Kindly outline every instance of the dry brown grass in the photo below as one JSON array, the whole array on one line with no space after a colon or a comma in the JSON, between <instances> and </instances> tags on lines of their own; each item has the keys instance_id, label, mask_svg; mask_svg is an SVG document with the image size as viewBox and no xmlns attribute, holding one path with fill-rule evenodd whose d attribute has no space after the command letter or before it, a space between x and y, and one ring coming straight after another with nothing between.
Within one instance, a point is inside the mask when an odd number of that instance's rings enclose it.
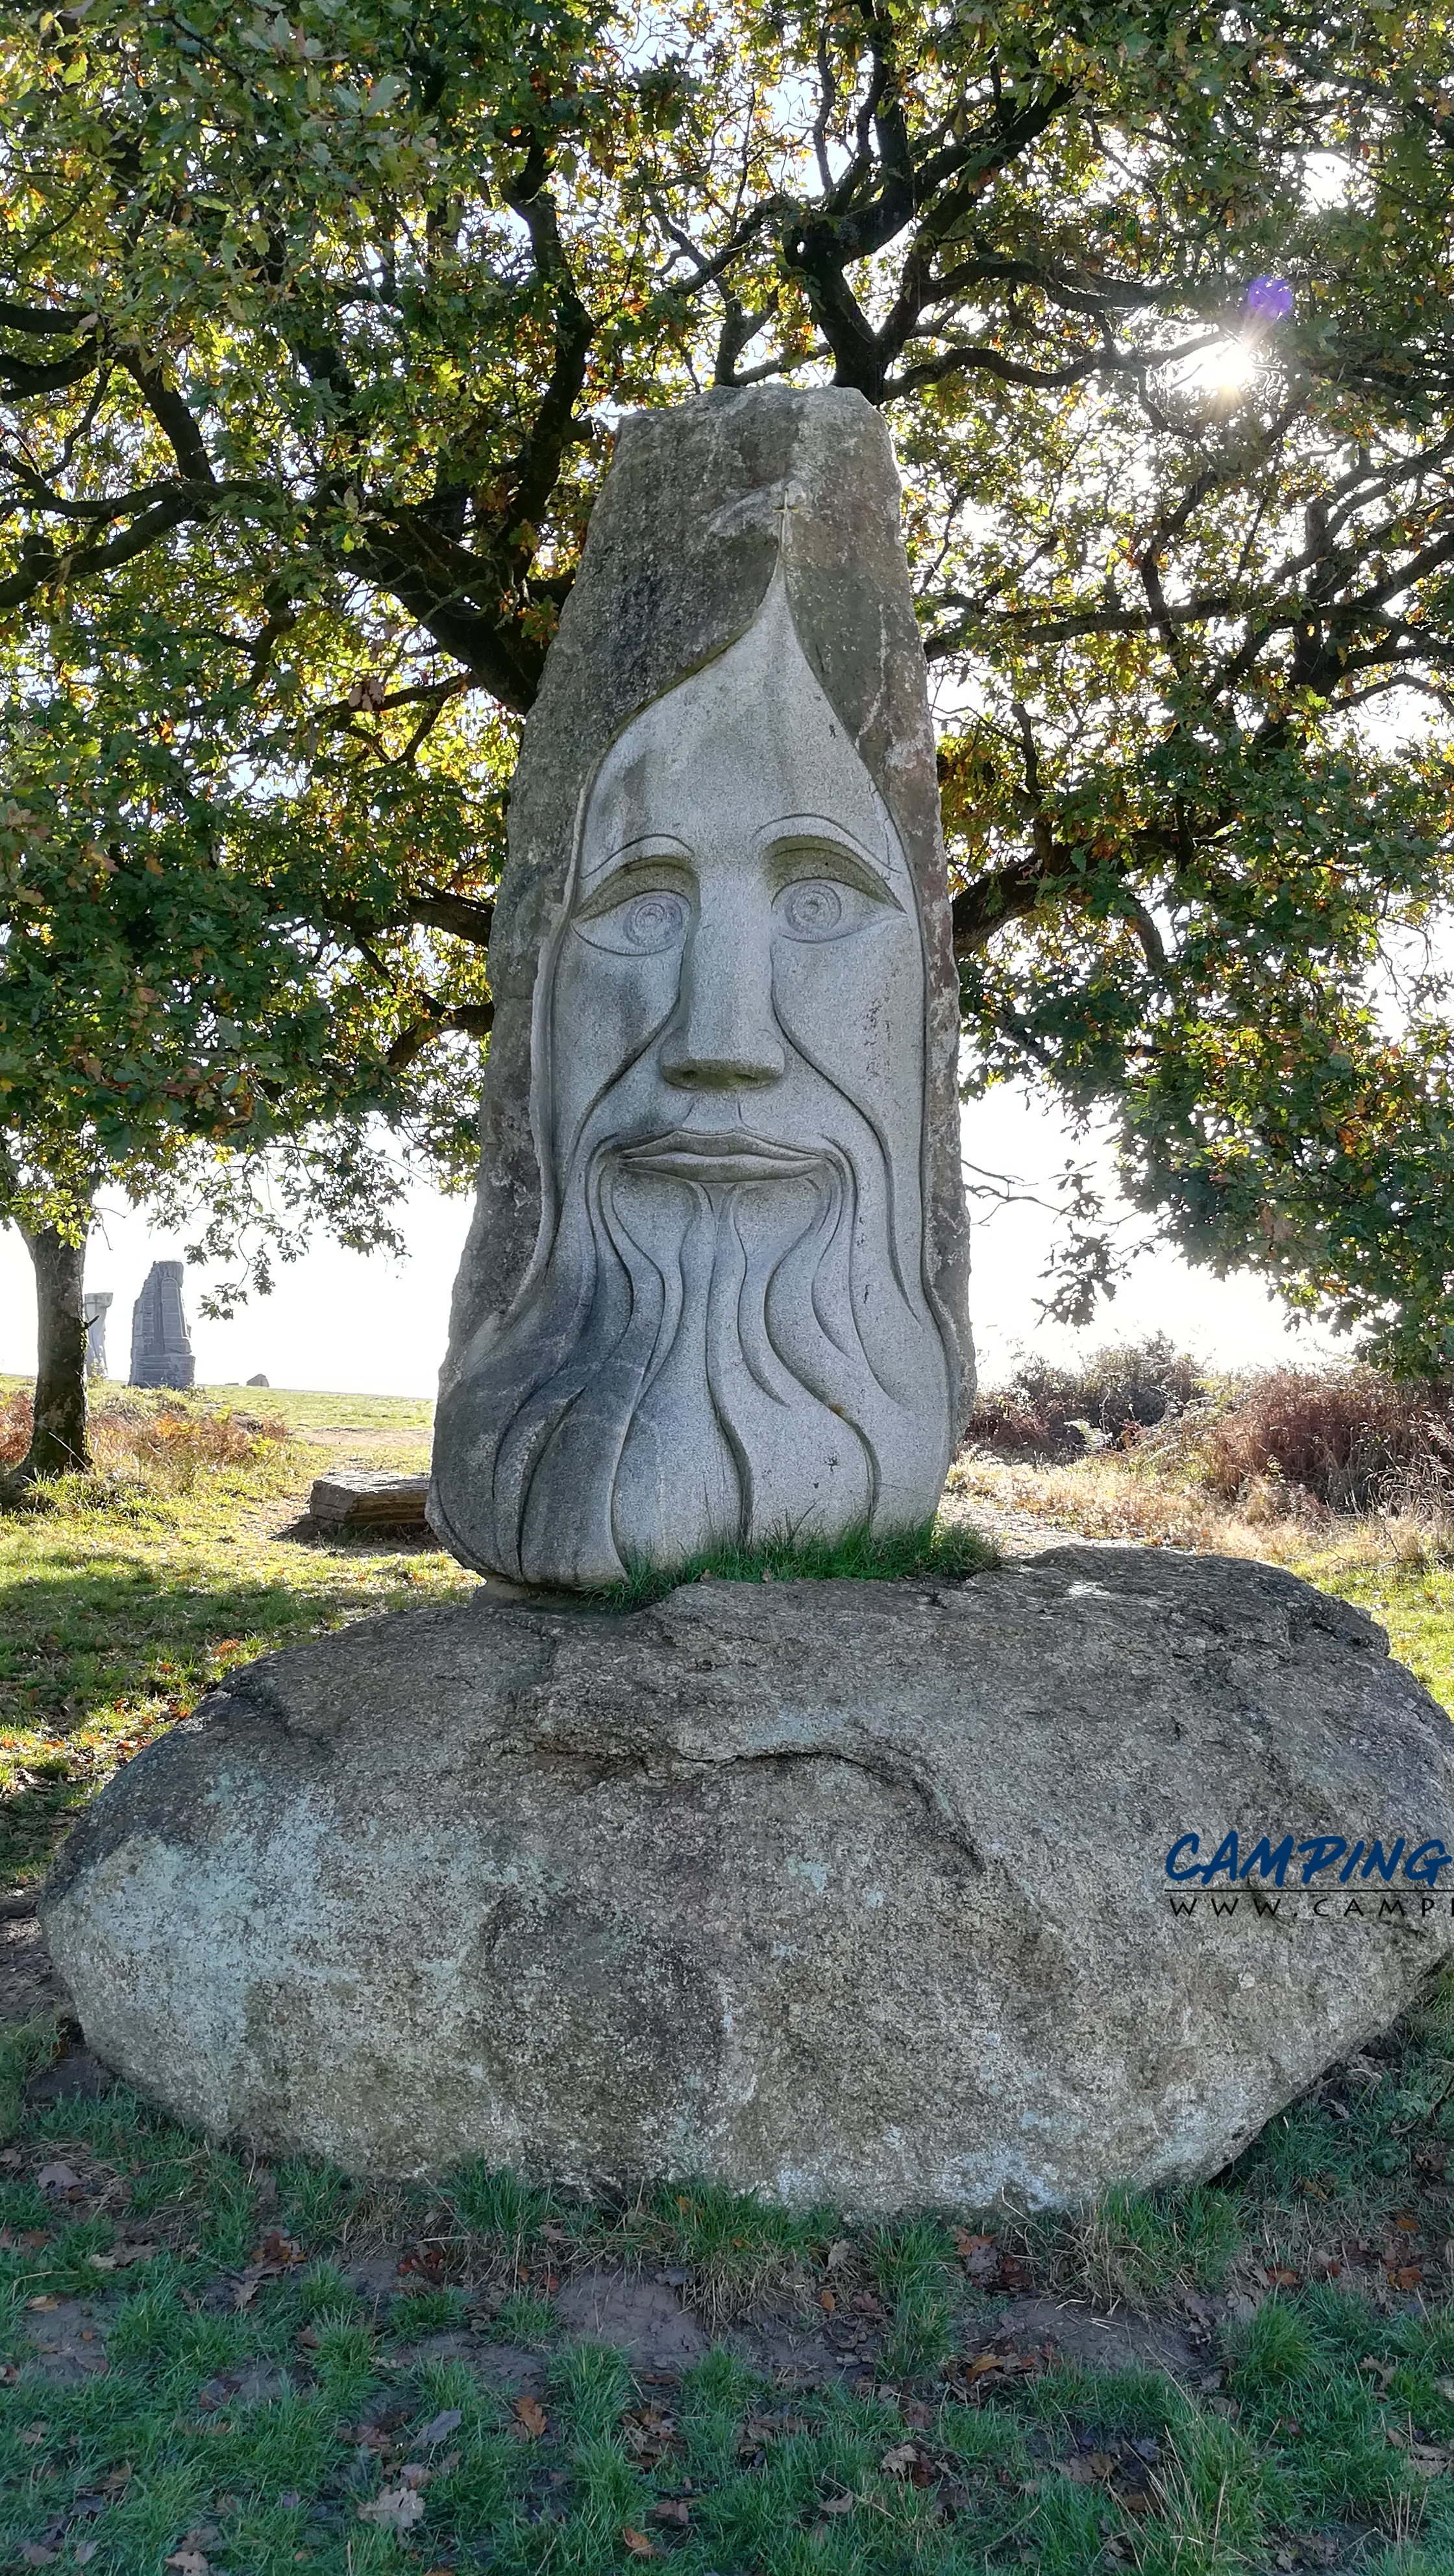
<instances>
[{"instance_id":1,"label":"dry brown grass","mask_svg":"<svg viewBox=\"0 0 1454 2576\"><path fill-rule=\"evenodd\" d=\"M1330 1552L1347 1564L1429 1567L1454 1562L1454 1513L1449 1507L1334 1513L1308 1492L1273 1475L1254 1476L1234 1503L1176 1471L1166 1454L1150 1448L1131 1452L1109 1452L1060 1467L1005 1462L982 1450L965 1452L949 1471L945 1508L996 1535L1031 1537L1042 1531L1045 1545L1059 1535L1201 1550L1291 1564Z\"/></svg>"},{"instance_id":2,"label":"dry brown grass","mask_svg":"<svg viewBox=\"0 0 1454 2576\"><path fill-rule=\"evenodd\" d=\"M292 1435L282 1418L240 1413L195 1398L125 1389L104 1394L92 1404L89 1427L95 1475L103 1479L171 1494L188 1491L200 1472L249 1463ZM30 1391L20 1388L0 1404L0 1467L18 1464L28 1448L32 1416Z\"/></svg>"}]
</instances>

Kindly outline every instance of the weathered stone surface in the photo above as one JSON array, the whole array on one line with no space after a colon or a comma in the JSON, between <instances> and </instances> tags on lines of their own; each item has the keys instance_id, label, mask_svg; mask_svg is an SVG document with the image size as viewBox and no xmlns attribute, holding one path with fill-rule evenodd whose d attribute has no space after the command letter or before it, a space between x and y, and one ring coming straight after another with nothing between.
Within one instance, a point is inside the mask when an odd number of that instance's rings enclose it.
<instances>
[{"instance_id":1,"label":"weathered stone surface","mask_svg":"<svg viewBox=\"0 0 1454 2576\"><path fill-rule=\"evenodd\" d=\"M406 1475L376 1471L338 1471L313 1481L308 1514L320 1528L339 1530L385 1527L424 1530L428 1475Z\"/></svg>"},{"instance_id":2,"label":"weathered stone surface","mask_svg":"<svg viewBox=\"0 0 1454 2576\"><path fill-rule=\"evenodd\" d=\"M267 1388L270 1383L268 1376L260 1372L250 1376L246 1382L248 1386Z\"/></svg>"},{"instance_id":3,"label":"weathered stone surface","mask_svg":"<svg viewBox=\"0 0 1454 2576\"><path fill-rule=\"evenodd\" d=\"M83 1292L83 1310L87 1335L86 1365L88 1377L105 1378L108 1374L106 1348L106 1316L114 1300L114 1292Z\"/></svg>"},{"instance_id":4,"label":"weathered stone surface","mask_svg":"<svg viewBox=\"0 0 1454 2576\"><path fill-rule=\"evenodd\" d=\"M574 1601L469 1605L372 1621L240 1670L102 1791L66 1845L42 1902L47 1937L95 2053L174 2112L272 2152L314 2148L358 2170L411 2173L475 2155L593 2184L700 2173L801 2206L823 2196L863 2209L983 2204L1000 2191L1044 2203L1215 2171L1324 2067L1388 2023L1451 1949L1450 1898L1405 1881L1337 1886L1326 1916L1259 1916L1244 1892L1233 1916L1174 1915L1163 1862L1176 1836L1338 1835L1454 1839L1454 1731L1364 1616L1265 1566L1152 1551L1066 1547L960 1584L697 1584L629 1617Z\"/></svg>"},{"instance_id":5,"label":"weathered stone surface","mask_svg":"<svg viewBox=\"0 0 1454 2576\"><path fill-rule=\"evenodd\" d=\"M967 1252L955 1079L958 1002L924 666L900 532L900 490L884 423L857 393L764 386L625 420L521 752L489 961L494 1008L477 1213L458 1279L436 1423L431 1521L465 1562L541 1583L600 1584L635 1563L677 1564L715 1541L914 1525L934 1510L972 1380L965 1302Z\"/></svg>"},{"instance_id":6,"label":"weathered stone surface","mask_svg":"<svg viewBox=\"0 0 1454 2576\"><path fill-rule=\"evenodd\" d=\"M187 1389L194 1384L195 1366L185 1315L182 1292L184 1265L181 1261L155 1261L133 1307L130 1383L136 1387Z\"/></svg>"}]
</instances>

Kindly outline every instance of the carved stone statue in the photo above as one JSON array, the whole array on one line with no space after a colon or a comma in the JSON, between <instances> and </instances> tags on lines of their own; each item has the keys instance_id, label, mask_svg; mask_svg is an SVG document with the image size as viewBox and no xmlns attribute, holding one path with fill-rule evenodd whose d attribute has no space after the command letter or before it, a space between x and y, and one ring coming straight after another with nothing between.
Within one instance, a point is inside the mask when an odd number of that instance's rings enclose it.
<instances>
[{"instance_id":1,"label":"carved stone statue","mask_svg":"<svg viewBox=\"0 0 1454 2576\"><path fill-rule=\"evenodd\" d=\"M933 1513L950 1457L969 1364L954 1062L957 1009L924 677L898 526L898 486L883 426L856 395L762 389L627 421L524 743L490 961L496 1004L479 1206L458 1284L437 1422L431 1520L464 1560L534 1582L589 1586L726 1541L910 1527Z\"/></svg>"}]
</instances>

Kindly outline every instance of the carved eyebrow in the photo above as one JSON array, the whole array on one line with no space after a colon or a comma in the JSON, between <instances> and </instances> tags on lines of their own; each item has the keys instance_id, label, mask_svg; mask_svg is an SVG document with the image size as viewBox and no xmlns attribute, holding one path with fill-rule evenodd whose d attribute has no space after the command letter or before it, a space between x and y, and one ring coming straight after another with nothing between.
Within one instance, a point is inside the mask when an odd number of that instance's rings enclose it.
<instances>
[{"instance_id":1,"label":"carved eyebrow","mask_svg":"<svg viewBox=\"0 0 1454 2576\"><path fill-rule=\"evenodd\" d=\"M758 835L758 847L766 852L773 877L781 886L805 875L824 872L825 868L872 900L903 909L888 879L887 863L878 859L839 823L813 816L797 816L781 820Z\"/></svg>"},{"instance_id":2,"label":"carved eyebrow","mask_svg":"<svg viewBox=\"0 0 1454 2576\"><path fill-rule=\"evenodd\" d=\"M669 885L675 888L695 884L695 871L691 851L670 834L651 833L619 847L582 874L581 891L583 898L575 907L577 917L586 917L615 905L633 885Z\"/></svg>"}]
</instances>

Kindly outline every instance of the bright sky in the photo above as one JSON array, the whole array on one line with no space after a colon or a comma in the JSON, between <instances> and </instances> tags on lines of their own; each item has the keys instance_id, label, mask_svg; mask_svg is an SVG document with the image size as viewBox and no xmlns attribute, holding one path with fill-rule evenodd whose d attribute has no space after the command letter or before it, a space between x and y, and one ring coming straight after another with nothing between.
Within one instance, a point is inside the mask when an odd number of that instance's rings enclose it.
<instances>
[{"instance_id":1,"label":"bright sky","mask_svg":"<svg viewBox=\"0 0 1454 2576\"><path fill-rule=\"evenodd\" d=\"M189 1270L185 1291L200 1384L241 1382L261 1370L274 1386L365 1393L432 1395L444 1350L450 1293L468 1219L468 1203L419 1190L408 1200L400 1223L411 1250L403 1262L351 1254L324 1243L281 1272L270 1297L252 1300L231 1323L210 1323L197 1312L206 1271ZM972 1314L984 1383L1009 1375L1016 1350L1032 1348L1058 1355L1160 1330L1211 1363L1229 1367L1332 1356L1349 1347L1303 1329L1290 1336L1285 1309L1250 1277L1221 1282L1163 1250L1144 1255L1117 1297L1088 1332L1075 1337L1041 1322L1034 1309L1056 1223L1051 1212L1033 1205L1009 1205L976 1222ZM1015 1175L1053 1200L1055 1176L1075 1147L1063 1120L1025 1092L1007 1087L963 1112L964 1153L972 1164ZM181 1255L182 1242L150 1233L145 1218L117 1203L106 1209L91 1244L86 1285L115 1296L108 1320L108 1362L113 1378L128 1375L131 1309L152 1260ZM32 1372L36 1356L33 1281L26 1249L13 1230L0 1228L0 1372Z\"/></svg>"}]
</instances>

